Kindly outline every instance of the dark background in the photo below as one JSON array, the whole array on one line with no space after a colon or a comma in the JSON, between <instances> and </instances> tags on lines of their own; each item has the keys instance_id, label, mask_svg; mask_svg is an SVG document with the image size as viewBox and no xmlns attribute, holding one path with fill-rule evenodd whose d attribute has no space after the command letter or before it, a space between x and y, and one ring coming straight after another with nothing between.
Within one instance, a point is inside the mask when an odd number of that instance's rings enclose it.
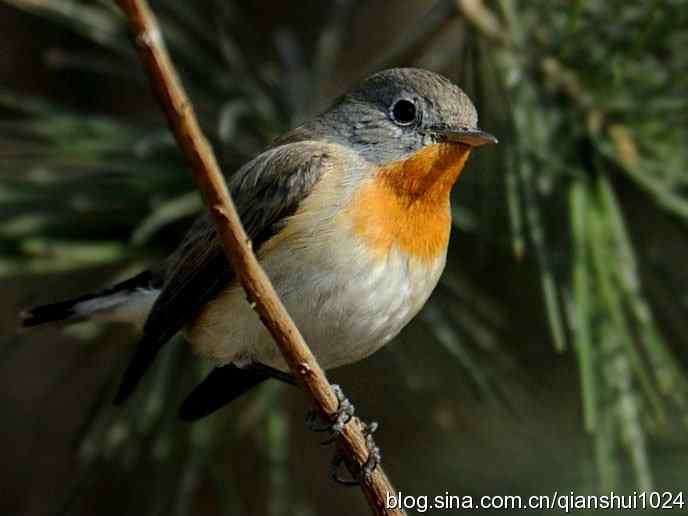
<instances>
[{"instance_id":1,"label":"dark background","mask_svg":"<svg viewBox=\"0 0 688 516\"><path fill-rule=\"evenodd\" d=\"M376 2L231 2L180 3L169 0L151 3L161 17L171 52L228 173L285 129L326 106L337 95L372 71L392 65L422 65L449 75L475 99L483 127L499 136L501 146L474 155L454 194L455 218L447 275L424 312L392 344L364 362L331 372L331 380L342 385L364 420L377 420L385 470L405 495L523 494L631 492L637 489L678 490L685 487L686 356L686 150L677 143L685 132L685 62L686 23L677 1L655 9L634 2L586 7L585 2L476 3L477 11L457 2L388 1ZM118 17L104 2L0 1L0 107L0 275L1 279L0 434L0 512L10 514L366 514L360 491L337 486L327 478L331 454L303 424L308 407L297 389L269 384L193 427L176 420L176 407L207 367L191 356L181 340L170 344L135 399L124 408L109 406L115 384L138 337L134 330L111 323L17 332L17 315L22 308L94 290L162 258L175 245L198 206L188 174L175 149ZM592 202L584 243L577 240L571 197L581 187ZM589 334L585 339L578 330L576 269L588 278ZM559 338L542 288L552 277L564 330ZM585 376L594 378L595 429L584 429ZM243 63L219 58L220 26L230 34ZM609 219L619 212L632 247L629 259ZM232 99L246 99L246 114L229 123ZM619 211L602 204L601 185L609 185ZM580 251L608 246L601 264ZM636 299L648 305L651 323L638 314ZM515 198L508 193L510 177L523 182ZM100 37L111 27L120 49ZM627 289L627 275L639 283L637 292ZM661 191L647 186L645 176L662 185ZM155 229L142 231L142 220L151 221ZM93 12L102 21L89 26ZM84 26L100 28L94 37ZM48 99L37 109L31 101Z\"/></svg>"}]
</instances>

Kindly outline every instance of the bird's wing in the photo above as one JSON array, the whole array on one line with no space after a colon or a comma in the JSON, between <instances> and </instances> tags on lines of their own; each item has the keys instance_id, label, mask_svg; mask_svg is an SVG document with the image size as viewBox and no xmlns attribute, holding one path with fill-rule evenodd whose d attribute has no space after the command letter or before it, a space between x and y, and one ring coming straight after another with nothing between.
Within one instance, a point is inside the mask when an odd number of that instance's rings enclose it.
<instances>
[{"instance_id":1,"label":"bird's wing","mask_svg":"<svg viewBox=\"0 0 688 516\"><path fill-rule=\"evenodd\" d=\"M194 224L181 245L168 261L164 284L144 326L142 339L137 347L122 380L114 403L121 403L131 394L161 347L198 313L199 309L216 296L235 278L224 254L220 241L208 215L204 215ZM287 218L296 212L302 200L307 197L330 163L331 155L326 144L309 141L303 141L278 146L263 153L243 167L230 179L229 187L244 227L256 250L285 226Z\"/></svg>"}]
</instances>

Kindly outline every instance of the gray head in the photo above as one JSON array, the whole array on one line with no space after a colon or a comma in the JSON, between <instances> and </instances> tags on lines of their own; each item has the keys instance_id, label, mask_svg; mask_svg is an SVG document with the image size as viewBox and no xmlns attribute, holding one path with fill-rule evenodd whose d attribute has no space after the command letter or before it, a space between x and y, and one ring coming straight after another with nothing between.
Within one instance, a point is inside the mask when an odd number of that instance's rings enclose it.
<instances>
[{"instance_id":1,"label":"gray head","mask_svg":"<svg viewBox=\"0 0 688 516\"><path fill-rule=\"evenodd\" d=\"M320 138L353 147L371 162L382 163L403 158L424 146L443 141L459 142L472 146L497 142L494 137L478 129L476 109L466 94L458 87L442 76L426 70L410 68L399 68L379 72L364 81L350 92L339 99L330 110L319 116L314 122Z\"/></svg>"}]
</instances>

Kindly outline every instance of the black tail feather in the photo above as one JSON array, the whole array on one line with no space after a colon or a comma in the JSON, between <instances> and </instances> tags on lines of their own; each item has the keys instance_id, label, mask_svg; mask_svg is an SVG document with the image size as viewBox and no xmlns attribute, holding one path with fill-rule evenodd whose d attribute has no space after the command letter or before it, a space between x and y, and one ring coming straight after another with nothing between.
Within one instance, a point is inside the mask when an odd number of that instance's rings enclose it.
<instances>
[{"instance_id":1,"label":"black tail feather","mask_svg":"<svg viewBox=\"0 0 688 516\"><path fill-rule=\"evenodd\" d=\"M229 364L215 369L191 392L181 405L179 412L180 418L185 421L195 421L213 413L270 377L267 373L250 367L242 368Z\"/></svg>"},{"instance_id":2,"label":"black tail feather","mask_svg":"<svg viewBox=\"0 0 688 516\"><path fill-rule=\"evenodd\" d=\"M74 318L76 314L74 307L77 303L87 300L82 297L78 298L35 307L21 313L21 327L31 327L46 323L67 320Z\"/></svg>"},{"instance_id":3,"label":"black tail feather","mask_svg":"<svg viewBox=\"0 0 688 516\"><path fill-rule=\"evenodd\" d=\"M20 318L21 326L26 328L48 323L63 321L75 321L81 319L84 315L79 313L74 309L78 304L95 299L108 296L116 293L139 288L148 288L154 286L155 280L151 271L145 271L129 279L97 292L88 294L75 298L54 303L34 307L21 313Z\"/></svg>"},{"instance_id":4,"label":"black tail feather","mask_svg":"<svg viewBox=\"0 0 688 516\"><path fill-rule=\"evenodd\" d=\"M291 375L257 362L242 368L232 364L216 368L189 394L180 407L179 414L182 420L191 422L202 418L218 410L264 381L271 378L293 385L296 383Z\"/></svg>"}]
</instances>

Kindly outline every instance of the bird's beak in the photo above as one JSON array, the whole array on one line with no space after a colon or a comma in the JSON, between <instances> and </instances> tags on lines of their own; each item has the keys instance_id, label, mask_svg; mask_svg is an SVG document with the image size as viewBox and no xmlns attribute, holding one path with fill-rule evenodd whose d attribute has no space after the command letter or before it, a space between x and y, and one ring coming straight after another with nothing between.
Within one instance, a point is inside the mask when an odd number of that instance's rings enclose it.
<instances>
[{"instance_id":1,"label":"bird's beak","mask_svg":"<svg viewBox=\"0 0 688 516\"><path fill-rule=\"evenodd\" d=\"M441 139L445 141L461 143L474 147L481 146L487 144L494 144L498 143L498 139L491 134L477 128L447 127L439 127L433 129L433 132Z\"/></svg>"}]
</instances>

